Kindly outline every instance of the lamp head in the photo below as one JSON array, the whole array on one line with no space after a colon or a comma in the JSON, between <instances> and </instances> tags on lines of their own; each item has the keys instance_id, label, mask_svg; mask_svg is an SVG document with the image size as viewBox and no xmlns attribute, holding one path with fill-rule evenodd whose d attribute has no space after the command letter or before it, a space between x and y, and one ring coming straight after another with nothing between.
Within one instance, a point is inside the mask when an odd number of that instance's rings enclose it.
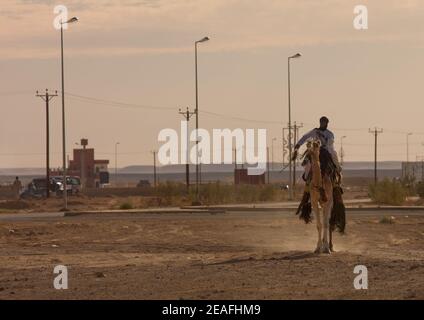
<instances>
[{"instance_id":1,"label":"lamp head","mask_svg":"<svg viewBox=\"0 0 424 320\"><path fill-rule=\"evenodd\" d=\"M205 37L200 40L196 42L199 43L205 42L210 40L210 38L206 36L207 37Z\"/></svg>"},{"instance_id":2,"label":"lamp head","mask_svg":"<svg viewBox=\"0 0 424 320\"><path fill-rule=\"evenodd\" d=\"M73 17L66 22L67 23L74 23L79 21L78 17Z\"/></svg>"},{"instance_id":3,"label":"lamp head","mask_svg":"<svg viewBox=\"0 0 424 320\"><path fill-rule=\"evenodd\" d=\"M288 58L298 58L302 57L302 54L300 53L298 53L294 55Z\"/></svg>"},{"instance_id":4,"label":"lamp head","mask_svg":"<svg viewBox=\"0 0 424 320\"><path fill-rule=\"evenodd\" d=\"M64 22L61 22L62 26L64 24L69 24L74 23L79 21L78 17L72 17L72 18Z\"/></svg>"}]
</instances>

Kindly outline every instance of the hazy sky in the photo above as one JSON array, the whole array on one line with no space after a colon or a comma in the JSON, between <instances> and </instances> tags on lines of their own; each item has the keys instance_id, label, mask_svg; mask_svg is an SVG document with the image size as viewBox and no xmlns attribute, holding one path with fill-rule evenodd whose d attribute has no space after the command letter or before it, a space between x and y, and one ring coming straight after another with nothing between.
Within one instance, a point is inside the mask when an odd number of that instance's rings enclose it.
<instances>
[{"instance_id":1,"label":"hazy sky","mask_svg":"<svg viewBox=\"0 0 424 320\"><path fill-rule=\"evenodd\" d=\"M78 16L81 21L65 30L66 90L70 94L125 103L129 105L83 99L68 95L66 99L67 143L69 153L82 136L89 139L89 145L96 148L97 157L109 159L114 166L114 142L119 141L119 166L152 163L151 150L158 148L157 135L162 128L178 128L181 117L178 113L178 107L194 107L194 41L208 35L212 40L199 45L199 67L200 125L205 128L267 128L269 141L276 136L275 160L281 160L281 126L287 124L287 57L299 51L304 56L292 63L292 95L293 119L304 123L303 131L317 125L318 117L328 115L339 146L340 137L346 135L345 143L346 161L373 160L373 139L367 128L378 126L386 131L380 136L380 160L406 160L406 132L415 132L410 138L410 158L424 154L423 102L424 64L424 2L420 0L374 0L370 1L330 0L101 0L92 1L0 0L0 104L2 112L0 119L0 167L43 167L45 162L45 103L34 95L36 90L60 90L60 33L53 28L54 6L61 4L68 6L70 16ZM52 166L61 166L61 100L57 98L51 102L51 140ZM353 29L354 5L365 4L369 11L369 29L360 31ZM246 121L234 118L252 119L257 121Z\"/></svg>"}]
</instances>

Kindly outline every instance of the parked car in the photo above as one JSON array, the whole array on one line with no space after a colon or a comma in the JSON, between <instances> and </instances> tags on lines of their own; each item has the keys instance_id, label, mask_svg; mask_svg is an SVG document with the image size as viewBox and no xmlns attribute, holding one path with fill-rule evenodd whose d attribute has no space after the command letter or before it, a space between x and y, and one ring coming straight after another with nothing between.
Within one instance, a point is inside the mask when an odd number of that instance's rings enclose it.
<instances>
[{"instance_id":1,"label":"parked car","mask_svg":"<svg viewBox=\"0 0 424 320\"><path fill-rule=\"evenodd\" d=\"M81 189L81 182L79 177L75 176L67 176L66 179L66 185L67 193L70 194L76 194L80 193ZM56 194L59 195L63 194L64 187L63 184L63 177L61 176L55 176L51 178L53 179L56 186L55 188L56 190Z\"/></svg>"},{"instance_id":2,"label":"parked car","mask_svg":"<svg viewBox=\"0 0 424 320\"><path fill-rule=\"evenodd\" d=\"M146 188L151 187L151 185L149 181L150 180L140 180L138 184L137 183L137 188Z\"/></svg>"},{"instance_id":3,"label":"parked car","mask_svg":"<svg viewBox=\"0 0 424 320\"><path fill-rule=\"evenodd\" d=\"M47 192L46 183L46 179L44 178L34 178L27 186L25 190L21 193L21 197L24 198L41 198L46 196ZM55 185L51 178L50 181L50 191L55 192Z\"/></svg>"}]
</instances>

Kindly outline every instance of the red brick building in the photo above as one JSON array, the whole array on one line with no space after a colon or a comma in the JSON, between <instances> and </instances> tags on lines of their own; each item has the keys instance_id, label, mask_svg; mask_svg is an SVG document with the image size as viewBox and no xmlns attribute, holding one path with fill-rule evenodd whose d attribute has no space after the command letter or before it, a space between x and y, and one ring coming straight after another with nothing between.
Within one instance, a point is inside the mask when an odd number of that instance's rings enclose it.
<instances>
[{"instance_id":1,"label":"red brick building","mask_svg":"<svg viewBox=\"0 0 424 320\"><path fill-rule=\"evenodd\" d=\"M265 184L265 173L264 173L260 175L248 175L248 169L244 168L240 169L236 168L234 172L234 182L236 185L241 184L249 184L258 185Z\"/></svg>"},{"instance_id":2,"label":"red brick building","mask_svg":"<svg viewBox=\"0 0 424 320\"><path fill-rule=\"evenodd\" d=\"M69 160L68 171L68 175L79 176L81 179L81 183L83 187L91 188L96 187L100 187L101 184L109 183L108 166L110 160L96 160L95 155L94 148L86 148L88 141L87 139L81 139L81 144L82 148L73 150L73 160Z\"/></svg>"}]
</instances>

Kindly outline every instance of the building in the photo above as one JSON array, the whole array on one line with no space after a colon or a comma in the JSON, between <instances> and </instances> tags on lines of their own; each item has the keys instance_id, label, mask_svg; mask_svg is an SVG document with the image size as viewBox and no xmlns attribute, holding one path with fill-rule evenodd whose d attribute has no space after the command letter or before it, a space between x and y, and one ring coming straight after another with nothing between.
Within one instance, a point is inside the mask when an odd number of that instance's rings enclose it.
<instances>
[{"instance_id":1,"label":"building","mask_svg":"<svg viewBox=\"0 0 424 320\"><path fill-rule=\"evenodd\" d=\"M415 182L417 182L424 181L424 158L422 161L410 162L402 162L402 176L403 178L410 177L414 178Z\"/></svg>"},{"instance_id":2,"label":"building","mask_svg":"<svg viewBox=\"0 0 424 320\"><path fill-rule=\"evenodd\" d=\"M100 187L101 185L109 183L109 177L108 168L109 160L96 160L95 155L94 148L87 148L88 143L88 139L81 139L81 144L82 148L76 149L73 150L73 160L69 160L68 171L68 175L79 176L81 179L81 183L83 187L89 188Z\"/></svg>"},{"instance_id":3,"label":"building","mask_svg":"<svg viewBox=\"0 0 424 320\"><path fill-rule=\"evenodd\" d=\"M265 184L265 173L264 173L260 175L248 175L248 169L246 168L242 168L240 169L238 168L234 170L234 182L236 185L241 184L249 184L258 185Z\"/></svg>"}]
</instances>

